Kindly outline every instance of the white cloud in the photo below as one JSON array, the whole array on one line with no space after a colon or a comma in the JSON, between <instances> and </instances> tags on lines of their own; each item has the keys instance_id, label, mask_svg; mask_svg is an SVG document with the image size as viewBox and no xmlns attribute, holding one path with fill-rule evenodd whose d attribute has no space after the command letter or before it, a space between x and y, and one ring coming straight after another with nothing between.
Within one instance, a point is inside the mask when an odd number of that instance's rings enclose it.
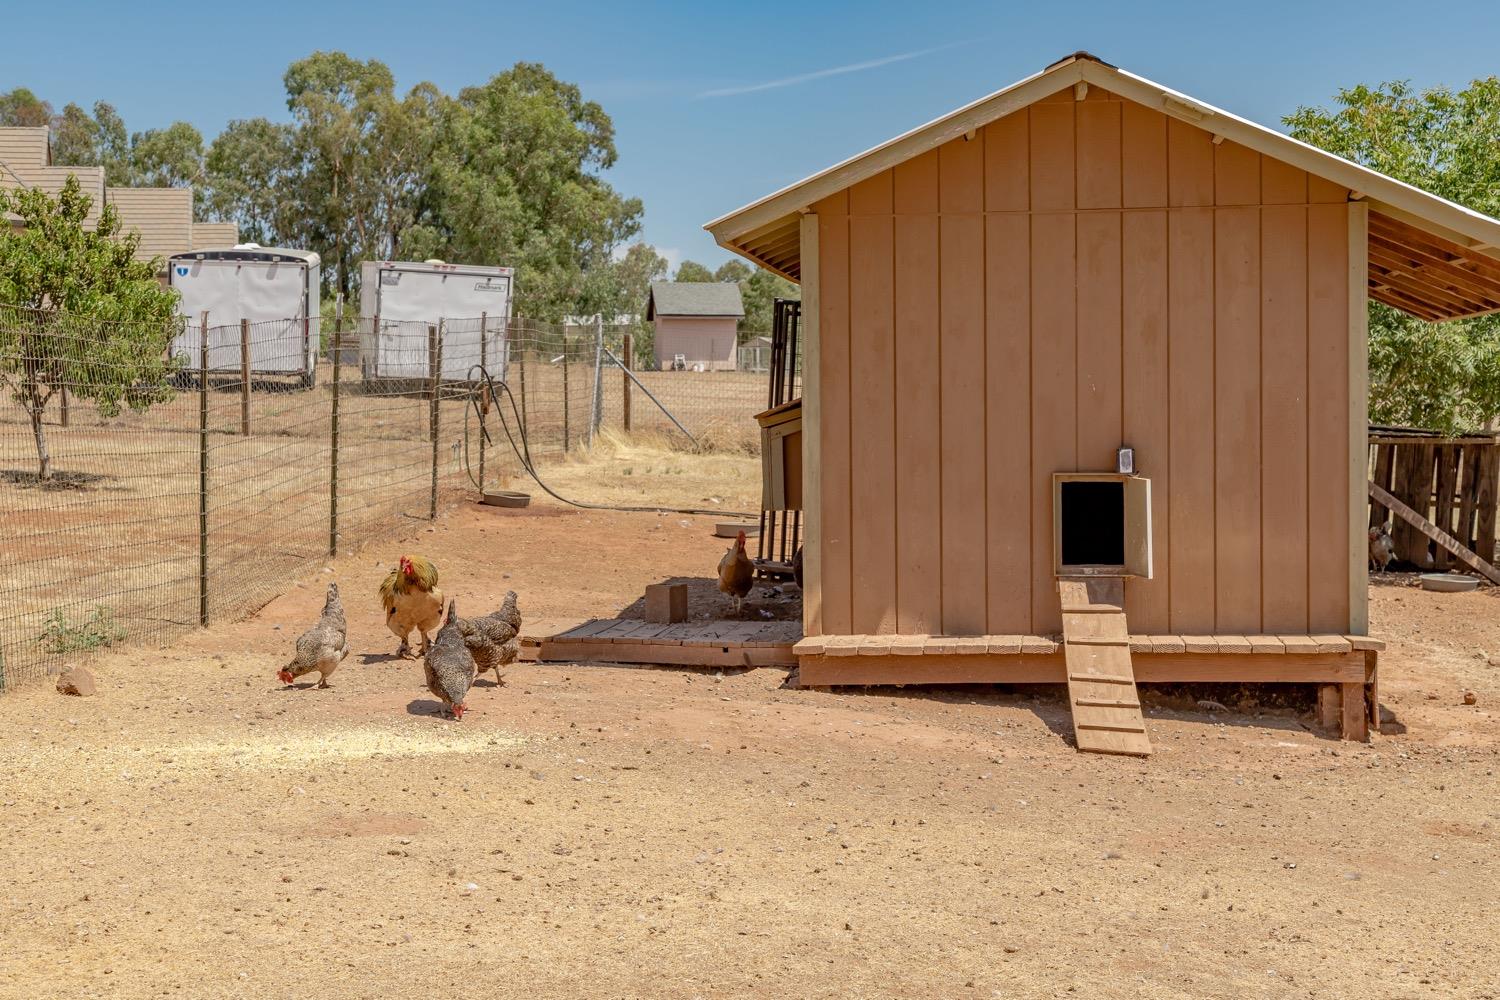
<instances>
[{"instance_id":1,"label":"white cloud","mask_svg":"<svg viewBox=\"0 0 1500 1000\"><path fill-rule=\"evenodd\" d=\"M968 41L947 44L809 72L779 79L753 84L708 90L698 94L698 98L714 98L740 95L791 86L819 79L869 70L900 62L911 60L959 46L973 43Z\"/></svg>"}]
</instances>

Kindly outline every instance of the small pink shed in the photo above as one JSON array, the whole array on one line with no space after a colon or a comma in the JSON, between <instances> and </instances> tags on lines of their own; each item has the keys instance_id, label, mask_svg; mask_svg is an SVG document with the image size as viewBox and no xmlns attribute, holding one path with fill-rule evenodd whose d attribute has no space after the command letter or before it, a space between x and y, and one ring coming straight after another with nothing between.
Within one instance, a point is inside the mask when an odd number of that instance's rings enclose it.
<instances>
[{"instance_id":1,"label":"small pink shed","mask_svg":"<svg viewBox=\"0 0 1500 1000\"><path fill-rule=\"evenodd\" d=\"M739 286L732 282L652 282L645 317L654 324L654 357L660 370L670 370L677 366L687 370L730 371L736 369L737 327L744 314Z\"/></svg>"}]
</instances>

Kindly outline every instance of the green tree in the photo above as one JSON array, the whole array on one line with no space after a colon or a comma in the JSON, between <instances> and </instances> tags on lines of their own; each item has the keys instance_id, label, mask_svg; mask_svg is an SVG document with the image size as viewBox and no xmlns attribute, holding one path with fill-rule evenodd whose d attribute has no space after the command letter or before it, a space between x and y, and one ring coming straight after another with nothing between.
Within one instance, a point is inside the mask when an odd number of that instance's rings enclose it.
<instances>
[{"instance_id":1,"label":"green tree","mask_svg":"<svg viewBox=\"0 0 1500 1000\"><path fill-rule=\"evenodd\" d=\"M731 259L724 262L713 274L713 281L726 283L731 282L743 284L752 278L753 271L749 264L739 259Z\"/></svg>"},{"instance_id":2,"label":"green tree","mask_svg":"<svg viewBox=\"0 0 1500 1000\"><path fill-rule=\"evenodd\" d=\"M291 195L302 180L294 154L295 128L263 118L231 121L210 146L205 161L206 187L203 214L208 221L235 221L243 240L269 246L295 242L294 231L297 227L297 200Z\"/></svg>"},{"instance_id":3,"label":"green tree","mask_svg":"<svg viewBox=\"0 0 1500 1000\"><path fill-rule=\"evenodd\" d=\"M95 166L99 164L101 137L101 130L96 120L78 104L70 103L65 106L63 113L52 120L51 151L54 164L73 166Z\"/></svg>"},{"instance_id":4,"label":"green tree","mask_svg":"<svg viewBox=\"0 0 1500 1000\"><path fill-rule=\"evenodd\" d=\"M176 293L159 285L160 258L143 262L134 259L139 236L122 232L113 205L105 205L95 226L85 227L92 199L82 191L76 177L69 176L56 198L37 188L0 193L0 210L18 215L21 225L0 227L0 301L19 308L0 316L0 382L27 413L34 436L40 481L50 480L53 472L42 419L48 402L65 387L75 396L94 400L102 416L115 416L125 404L138 411L170 398L169 379L178 366L165 355L178 321L174 319Z\"/></svg>"},{"instance_id":5,"label":"green tree","mask_svg":"<svg viewBox=\"0 0 1500 1000\"><path fill-rule=\"evenodd\" d=\"M150 129L133 135L131 142L131 163L132 179L135 186L168 187L201 186L204 180L205 149L202 134L193 126L184 122L176 122L164 129Z\"/></svg>"},{"instance_id":6,"label":"green tree","mask_svg":"<svg viewBox=\"0 0 1500 1000\"><path fill-rule=\"evenodd\" d=\"M417 86L402 100L395 97L392 71L377 59L361 62L341 52L318 52L291 65L284 80L295 125L291 145L295 170L290 192L302 215L301 242L320 250L334 276L335 287L348 295L358 260L394 256L401 237L414 220L421 179L429 167L437 119L445 99L430 83Z\"/></svg>"},{"instance_id":7,"label":"green tree","mask_svg":"<svg viewBox=\"0 0 1500 1000\"><path fill-rule=\"evenodd\" d=\"M769 336L773 328L773 312L775 299L800 299L800 289L787 279L761 268L756 268L753 274L741 282L742 298L745 314L739 326L741 344L755 336Z\"/></svg>"},{"instance_id":8,"label":"green tree","mask_svg":"<svg viewBox=\"0 0 1500 1000\"><path fill-rule=\"evenodd\" d=\"M517 267L516 308L522 314L555 321L568 314L591 313L605 308L614 292L611 268L614 251L640 231L641 201L621 196L599 175L616 161L613 124L600 105L584 99L578 86L560 80L539 64L519 63L481 86L465 88L456 99L445 104L419 220L403 244L411 255Z\"/></svg>"},{"instance_id":9,"label":"green tree","mask_svg":"<svg viewBox=\"0 0 1500 1000\"><path fill-rule=\"evenodd\" d=\"M27 88L19 87L8 92L0 93L0 127L34 127L50 125L52 117L52 107Z\"/></svg>"},{"instance_id":10,"label":"green tree","mask_svg":"<svg viewBox=\"0 0 1500 1000\"><path fill-rule=\"evenodd\" d=\"M1340 90L1333 109L1303 106L1283 120L1294 137L1490 215L1500 214L1500 77L1488 77L1457 91L1445 88L1417 91L1403 81ZM1370 307L1370 418L1379 422L1454 431L1480 427L1500 417L1500 318L1489 316L1437 324L1423 322L1373 301Z\"/></svg>"},{"instance_id":11,"label":"green tree","mask_svg":"<svg viewBox=\"0 0 1500 1000\"><path fill-rule=\"evenodd\" d=\"M625 253L612 263L610 271L616 292L605 311L606 315L628 314L634 317L631 329L635 362L644 367L653 356L654 326L645 320L645 308L650 284L665 277L669 269L669 262L649 244L638 242L628 247Z\"/></svg>"},{"instance_id":12,"label":"green tree","mask_svg":"<svg viewBox=\"0 0 1500 1000\"><path fill-rule=\"evenodd\" d=\"M690 260L683 260L679 265L673 277L674 282L713 282L718 280L713 272L703 264Z\"/></svg>"}]
</instances>

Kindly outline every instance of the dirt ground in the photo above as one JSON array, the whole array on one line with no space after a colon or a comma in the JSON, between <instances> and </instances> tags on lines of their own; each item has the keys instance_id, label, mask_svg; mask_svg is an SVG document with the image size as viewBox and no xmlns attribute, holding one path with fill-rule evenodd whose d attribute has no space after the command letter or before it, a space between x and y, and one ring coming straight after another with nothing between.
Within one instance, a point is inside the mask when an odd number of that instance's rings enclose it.
<instances>
[{"instance_id":1,"label":"dirt ground","mask_svg":"<svg viewBox=\"0 0 1500 1000\"><path fill-rule=\"evenodd\" d=\"M489 607L514 587L529 618L612 612L637 599L644 584L670 576L709 576L723 546L705 517L570 512L542 503L524 517L467 506L402 542L370 547L305 577L251 620L194 633L163 651L123 650L98 660L99 695L78 700L37 685L0 697L0 997L950 997L1500 997L1496 968L1500 641L1495 592L1436 596L1384 579L1372 589L1373 629L1393 641L1381 664L1387 723L1369 746L1340 743L1288 708L1209 714L1181 694L1147 693L1155 756L1146 761L1076 755L1059 690L786 691L781 670L729 673L555 665L512 667L499 689L483 681L462 724L439 720L416 663L396 660L373 591L401 550L432 556L464 609ZM328 580L342 585L354 651L325 692L274 681L296 634L314 619ZM1207 686L1196 697L1238 700Z\"/></svg>"}]
</instances>

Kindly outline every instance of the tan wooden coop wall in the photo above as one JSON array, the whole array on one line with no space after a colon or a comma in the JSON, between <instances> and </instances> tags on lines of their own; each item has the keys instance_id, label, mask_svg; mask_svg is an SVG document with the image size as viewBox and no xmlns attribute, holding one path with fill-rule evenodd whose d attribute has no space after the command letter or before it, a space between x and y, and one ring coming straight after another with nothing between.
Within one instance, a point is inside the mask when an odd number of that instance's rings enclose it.
<instances>
[{"instance_id":1,"label":"tan wooden coop wall","mask_svg":"<svg viewBox=\"0 0 1500 1000\"><path fill-rule=\"evenodd\" d=\"M1051 568L1051 472L1113 469L1118 445L1134 446L1139 470L1152 479L1156 577L1126 584L1132 632L1175 634L1344 632L1351 625L1350 432L1350 192L1198 128L1093 88L1080 102L1071 88L815 203L819 486L820 591L809 603L808 628L822 633L1047 634L1061 627Z\"/></svg>"}]
</instances>

